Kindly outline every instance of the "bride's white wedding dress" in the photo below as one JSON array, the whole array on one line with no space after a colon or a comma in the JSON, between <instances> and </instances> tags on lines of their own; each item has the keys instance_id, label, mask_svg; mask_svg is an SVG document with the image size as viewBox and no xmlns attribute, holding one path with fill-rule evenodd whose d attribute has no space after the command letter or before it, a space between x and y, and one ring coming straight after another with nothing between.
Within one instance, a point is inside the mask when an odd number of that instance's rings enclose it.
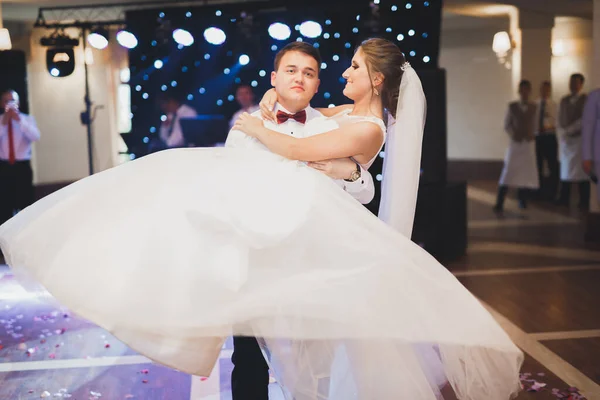
<instances>
[{"instance_id":1,"label":"bride's white wedding dress","mask_svg":"<svg viewBox=\"0 0 600 400\"><path fill-rule=\"evenodd\" d=\"M345 400L434 399L440 396L438 386L448 380L461 400L505 400L518 391L522 354L480 303L440 264L424 250L379 220L326 176L300 163L260 150L222 148L168 149L81 180L35 203L0 227L0 243L8 264L25 278L41 283L57 300L78 314L109 330L137 351L161 363L193 374L208 375L221 349L222 338L231 335L259 336L269 360L290 398ZM338 118L341 123L363 119L344 115Z\"/></svg>"}]
</instances>

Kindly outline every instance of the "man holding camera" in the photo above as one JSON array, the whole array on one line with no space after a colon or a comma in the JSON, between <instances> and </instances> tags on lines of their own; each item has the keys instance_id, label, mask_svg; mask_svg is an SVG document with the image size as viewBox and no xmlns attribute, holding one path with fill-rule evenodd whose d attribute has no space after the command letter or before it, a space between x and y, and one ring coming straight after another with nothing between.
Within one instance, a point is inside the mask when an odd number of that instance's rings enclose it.
<instances>
[{"instance_id":1,"label":"man holding camera","mask_svg":"<svg viewBox=\"0 0 600 400\"><path fill-rule=\"evenodd\" d=\"M33 175L30 163L32 143L40 139L40 134L34 118L19 111L19 95L13 90L5 90L0 95L0 143L0 226L18 212L34 202Z\"/></svg>"}]
</instances>

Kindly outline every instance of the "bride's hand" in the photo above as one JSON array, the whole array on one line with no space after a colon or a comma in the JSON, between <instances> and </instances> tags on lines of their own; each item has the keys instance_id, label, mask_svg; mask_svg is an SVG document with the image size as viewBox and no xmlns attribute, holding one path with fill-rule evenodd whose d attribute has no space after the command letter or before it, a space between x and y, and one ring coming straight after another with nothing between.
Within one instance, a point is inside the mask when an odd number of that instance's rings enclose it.
<instances>
[{"instance_id":1,"label":"bride's hand","mask_svg":"<svg viewBox=\"0 0 600 400\"><path fill-rule=\"evenodd\" d=\"M277 101L277 95L276 90L273 88L267 91L264 95L259 104L262 117L265 120L276 122L276 117L274 111L275 104Z\"/></svg>"},{"instance_id":2,"label":"bride's hand","mask_svg":"<svg viewBox=\"0 0 600 400\"><path fill-rule=\"evenodd\" d=\"M349 158L345 158L341 159L335 159L327 160L316 162L310 162L306 165L321 172L333 179L350 179L353 172L357 170L357 165L355 161Z\"/></svg>"},{"instance_id":3,"label":"bride's hand","mask_svg":"<svg viewBox=\"0 0 600 400\"><path fill-rule=\"evenodd\" d=\"M241 131L247 135L252 137L256 137L260 129L264 127L263 120L259 119L261 118L254 117L249 114L245 112L236 120L232 129Z\"/></svg>"}]
</instances>

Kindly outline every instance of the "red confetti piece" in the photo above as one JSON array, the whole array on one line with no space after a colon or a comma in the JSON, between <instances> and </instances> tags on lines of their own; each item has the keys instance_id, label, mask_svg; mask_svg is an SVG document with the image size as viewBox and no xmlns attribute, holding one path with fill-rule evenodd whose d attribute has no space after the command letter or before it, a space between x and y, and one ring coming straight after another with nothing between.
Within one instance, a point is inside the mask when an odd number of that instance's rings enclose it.
<instances>
[{"instance_id":1,"label":"red confetti piece","mask_svg":"<svg viewBox=\"0 0 600 400\"><path fill-rule=\"evenodd\" d=\"M144 380L146 379L142 380L142 383L147 384L148 382L148 380Z\"/></svg>"},{"instance_id":2,"label":"red confetti piece","mask_svg":"<svg viewBox=\"0 0 600 400\"><path fill-rule=\"evenodd\" d=\"M104 348L105 347L106 348L110 348L110 344L105 344Z\"/></svg>"}]
</instances>

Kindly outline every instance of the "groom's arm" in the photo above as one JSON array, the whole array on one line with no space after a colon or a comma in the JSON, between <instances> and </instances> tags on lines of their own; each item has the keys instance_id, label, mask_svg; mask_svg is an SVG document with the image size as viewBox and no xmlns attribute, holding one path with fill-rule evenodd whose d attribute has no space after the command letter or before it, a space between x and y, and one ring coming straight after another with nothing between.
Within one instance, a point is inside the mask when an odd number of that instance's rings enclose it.
<instances>
[{"instance_id":1,"label":"groom's arm","mask_svg":"<svg viewBox=\"0 0 600 400\"><path fill-rule=\"evenodd\" d=\"M362 204L367 204L371 202L374 196L375 190L372 175L365 169L350 158L342 158L315 162L309 162L308 165L342 184L343 189ZM360 173L360 177L352 182L351 180L358 170Z\"/></svg>"}]
</instances>

